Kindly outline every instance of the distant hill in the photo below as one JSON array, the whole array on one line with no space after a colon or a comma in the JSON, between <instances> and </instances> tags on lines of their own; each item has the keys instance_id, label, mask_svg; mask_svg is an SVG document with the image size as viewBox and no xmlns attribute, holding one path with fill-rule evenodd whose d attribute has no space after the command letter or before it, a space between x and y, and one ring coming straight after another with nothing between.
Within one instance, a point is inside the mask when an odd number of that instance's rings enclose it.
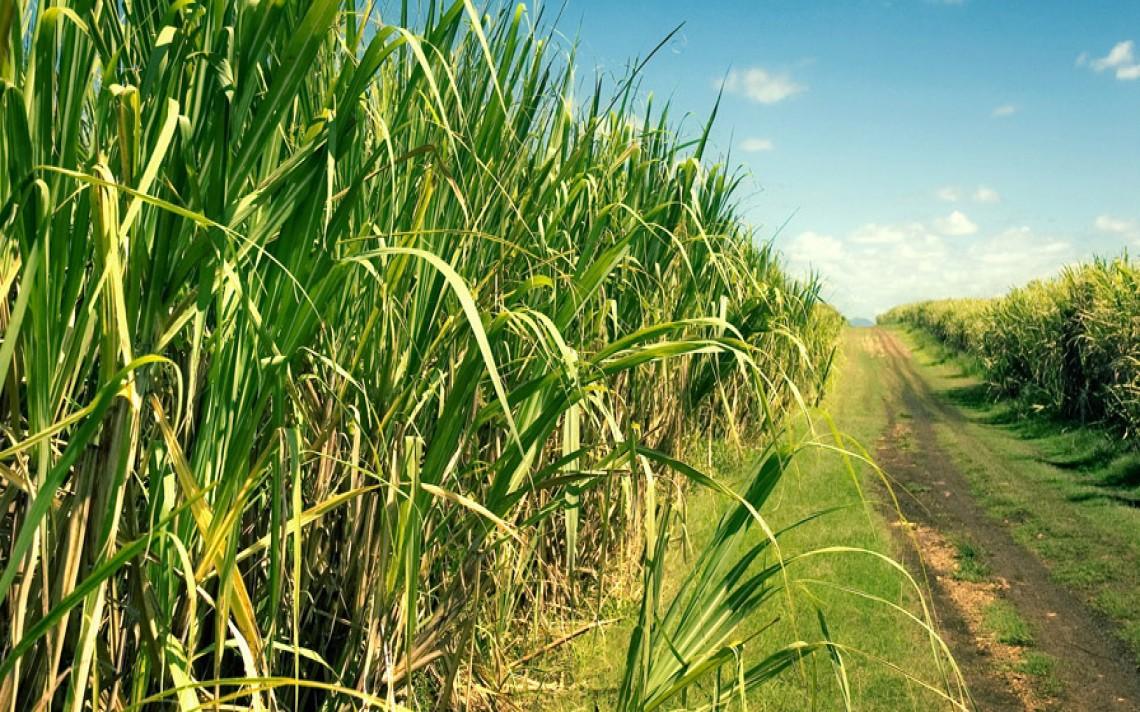
<instances>
[{"instance_id":1,"label":"distant hill","mask_svg":"<svg viewBox=\"0 0 1140 712\"><path fill-rule=\"evenodd\" d=\"M873 319L861 318L852 318L848 320L849 324L854 327L870 327L876 325Z\"/></svg>"}]
</instances>

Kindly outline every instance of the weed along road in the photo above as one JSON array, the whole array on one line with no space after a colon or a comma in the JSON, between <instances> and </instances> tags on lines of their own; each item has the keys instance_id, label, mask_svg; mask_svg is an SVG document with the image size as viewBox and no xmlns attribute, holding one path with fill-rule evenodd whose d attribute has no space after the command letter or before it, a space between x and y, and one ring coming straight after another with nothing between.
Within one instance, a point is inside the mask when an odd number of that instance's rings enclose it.
<instances>
[{"instance_id":1,"label":"weed along road","mask_svg":"<svg viewBox=\"0 0 1140 712\"><path fill-rule=\"evenodd\" d=\"M1032 542L1043 542L1049 533L1023 531L1034 516L1033 501L1041 502L1041 511L1058 518L1085 515L1079 502L1063 502L1048 478L1040 477L1038 461L1025 455L1028 446L998 426L985 424L951 399L954 369L918 358L913 343L900 329L867 328L849 330L846 345L847 378L875 379L888 425L875 447L879 463L893 483L902 517L890 511L898 536L908 543L910 567L928 580L940 623L972 690L978 710L1140 710L1140 682L1136 653L1118 636L1118 623L1089 605L1090 591L1058 582L1057 571L1067 563L1043 559ZM994 492L1004 489L1026 499L1025 517L1003 517ZM1129 566L1129 549L1122 547L1120 565Z\"/></svg>"}]
</instances>

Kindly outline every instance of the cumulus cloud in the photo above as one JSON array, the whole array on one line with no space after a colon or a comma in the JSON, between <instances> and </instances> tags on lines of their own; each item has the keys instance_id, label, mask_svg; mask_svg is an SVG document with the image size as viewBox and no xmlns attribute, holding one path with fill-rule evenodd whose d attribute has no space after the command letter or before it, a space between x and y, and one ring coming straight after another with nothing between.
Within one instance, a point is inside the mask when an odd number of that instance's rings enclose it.
<instances>
[{"instance_id":1,"label":"cumulus cloud","mask_svg":"<svg viewBox=\"0 0 1140 712\"><path fill-rule=\"evenodd\" d=\"M1094 219L1094 228L1103 233L1120 236L1133 241L1140 246L1140 221L1115 217L1107 214L1103 214Z\"/></svg>"},{"instance_id":2,"label":"cumulus cloud","mask_svg":"<svg viewBox=\"0 0 1140 712\"><path fill-rule=\"evenodd\" d=\"M973 248L971 252L980 264L992 266L1013 267L1027 258L1027 253L1031 251L1040 254L1056 254L1064 252L1070 248L1069 243L1061 240L1038 237L1027 225L1005 230L984 243Z\"/></svg>"},{"instance_id":3,"label":"cumulus cloud","mask_svg":"<svg viewBox=\"0 0 1140 712\"><path fill-rule=\"evenodd\" d=\"M844 255L844 244L832 236L809 231L798 234L784 248L784 252L787 258L794 262L807 265L836 265L842 262Z\"/></svg>"},{"instance_id":4,"label":"cumulus cloud","mask_svg":"<svg viewBox=\"0 0 1140 712\"><path fill-rule=\"evenodd\" d=\"M1017 113L1017 107L1012 104L1004 104L993 109L990 116L997 118L1003 118L1011 116Z\"/></svg>"},{"instance_id":5,"label":"cumulus cloud","mask_svg":"<svg viewBox=\"0 0 1140 712\"><path fill-rule=\"evenodd\" d=\"M1094 222L1094 226L1099 230L1106 232L1122 234L1135 230L1137 226L1135 221L1118 218L1105 214L1097 217Z\"/></svg>"},{"instance_id":6,"label":"cumulus cloud","mask_svg":"<svg viewBox=\"0 0 1140 712\"><path fill-rule=\"evenodd\" d=\"M976 234L979 228L967 215L960 211L955 210L949 216L937 218L933 221L933 225L936 231L946 236L964 236Z\"/></svg>"},{"instance_id":7,"label":"cumulus cloud","mask_svg":"<svg viewBox=\"0 0 1140 712\"><path fill-rule=\"evenodd\" d=\"M789 74L770 71L761 67L754 67L743 70L732 70L723 81L717 83L725 92L745 97L755 102L768 105L778 103L796 94L806 91L807 87L793 80Z\"/></svg>"},{"instance_id":8,"label":"cumulus cloud","mask_svg":"<svg viewBox=\"0 0 1140 712\"><path fill-rule=\"evenodd\" d=\"M741 143L741 149L746 152L751 153L770 151L774 149L774 144L770 139L754 137L744 139Z\"/></svg>"},{"instance_id":9,"label":"cumulus cloud","mask_svg":"<svg viewBox=\"0 0 1140 712\"><path fill-rule=\"evenodd\" d=\"M1077 66L1087 66L1099 73L1111 71L1118 80L1133 80L1140 79L1140 62L1136 62L1133 40L1127 40L1116 43L1106 56L1091 60L1086 52L1077 58Z\"/></svg>"},{"instance_id":10,"label":"cumulus cloud","mask_svg":"<svg viewBox=\"0 0 1140 712\"><path fill-rule=\"evenodd\" d=\"M1133 48L1134 46L1132 40L1117 42L1105 57L1094 60L1091 65L1096 71L1103 71L1130 65L1134 63Z\"/></svg>"}]
</instances>

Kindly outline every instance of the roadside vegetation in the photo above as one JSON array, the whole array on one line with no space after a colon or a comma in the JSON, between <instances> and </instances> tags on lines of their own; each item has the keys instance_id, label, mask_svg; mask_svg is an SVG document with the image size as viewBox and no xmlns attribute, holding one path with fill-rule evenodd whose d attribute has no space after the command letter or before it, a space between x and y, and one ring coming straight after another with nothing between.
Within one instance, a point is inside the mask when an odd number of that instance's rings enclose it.
<instances>
[{"instance_id":1,"label":"roadside vegetation","mask_svg":"<svg viewBox=\"0 0 1140 712\"><path fill-rule=\"evenodd\" d=\"M887 427L887 414L879 403L884 396L882 381L871 377L878 365L857 332L846 329L826 396L819 406L789 418L789 437L803 449L771 494L765 517L774 530L788 529L779 539L786 552L826 551L837 543L861 553L835 551L790 562L786 570L791 596L782 596L742 626L743 651L766 648L819 626L816 615L823 614L830 638L843 658L841 676L827 656L815 656L749 695L730 697L726 710L763 709L771 712L842 708L845 698L857 710L961 709L967 702L958 669L920 623L927 593L919 574L917 583L892 564L915 554L914 543L898 535L898 512L877 468L863 458L860 443L873 444ZM584 634L547 667L535 671L533 690L522 699L535 702L534 709L574 710L612 707L621 689L622 670L611 665L633 625L632 615L622 618L621 611L636 604L616 596L603 604L603 617L613 622ZM725 501L708 489L697 489L684 498L685 523L665 556L663 593L667 598L676 592L695 555L714 538ZM734 488L746 487L762 452L745 441L690 442L687 450L694 461L706 463L710 472ZM717 681L707 678L703 695L691 694L689 708L697 708ZM833 425L842 423L845 452L838 448ZM727 668L720 685L731 685Z\"/></svg>"}]
</instances>

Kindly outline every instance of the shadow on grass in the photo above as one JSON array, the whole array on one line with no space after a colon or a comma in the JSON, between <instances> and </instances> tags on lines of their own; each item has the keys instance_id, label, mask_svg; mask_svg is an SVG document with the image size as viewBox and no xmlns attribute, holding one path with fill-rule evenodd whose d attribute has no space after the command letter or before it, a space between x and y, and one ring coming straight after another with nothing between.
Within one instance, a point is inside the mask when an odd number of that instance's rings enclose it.
<instances>
[{"instance_id":1,"label":"shadow on grass","mask_svg":"<svg viewBox=\"0 0 1140 712\"><path fill-rule=\"evenodd\" d=\"M1113 460L1104 470L1102 481L1107 485L1115 487L1133 489L1140 488L1140 453L1128 453Z\"/></svg>"},{"instance_id":2,"label":"shadow on grass","mask_svg":"<svg viewBox=\"0 0 1140 712\"><path fill-rule=\"evenodd\" d=\"M1055 457L1043 458L1042 462L1064 470L1083 472L1089 472L1109 467L1116 460L1122 457L1118 449L1107 442L1101 442L1080 450L1075 449L1059 454Z\"/></svg>"},{"instance_id":3,"label":"shadow on grass","mask_svg":"<svg viewBox=\"0 0 1140 712\"><path fill-rule=\"evenodd\" d=\"M968 412L971 420L986 425L1012 427L1016 429L1018 435L1024 439L1031 439L1035 434L1028 431L1031 419L1010 403L997 398L990 384L973 382L969 385L943 389L937 392L937 396ZM973 378L968 374L964 373L957 378Z\"/></svg>"},{"instance_id":4,"label":"shadow on grass","mask_svg":"<svg viewBox=\"0 0 1140 712\"><path fill-rule=\"evenodd\" d=\"M995 403L990 387L984 383L975 383L970 385L951 388L942 391L938 394L956 405L975 410L992 408Z\"/></svg>"},{"instance_id":5,"label":"shadow on grass","mask_svg":"<svg viewBox=\"0 0 1140 712\"><path fill-rule=\"evenodd\" d=\"M1140 508L1140 498L1110 492L1096 491L1085 491L1068 496L1066 500L1077 503L1103 502L1135 508Z\"/></svg>"}]
</instances>

